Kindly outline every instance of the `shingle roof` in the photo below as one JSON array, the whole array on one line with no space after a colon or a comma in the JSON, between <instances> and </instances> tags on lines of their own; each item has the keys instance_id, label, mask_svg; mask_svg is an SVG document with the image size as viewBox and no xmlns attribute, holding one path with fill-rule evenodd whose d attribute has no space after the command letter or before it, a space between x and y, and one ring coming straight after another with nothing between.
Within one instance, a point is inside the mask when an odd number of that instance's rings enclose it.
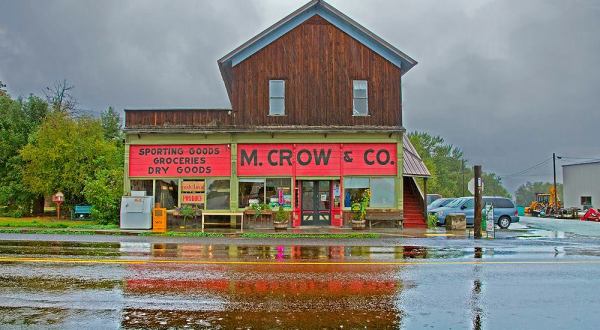
<instances>
[{"instance_id":1,"label":"shingle roof","mask_svg":"<svg viewBox=\"0 0 600 330\"><path fill-rule=\"evenodd\" d=\"M423 161L414 147L411 143L406 133L403 137L403 148L404 152L403 167L403 176L427 177L431 176L431 175Z\"/></svg>"}]
</instances>

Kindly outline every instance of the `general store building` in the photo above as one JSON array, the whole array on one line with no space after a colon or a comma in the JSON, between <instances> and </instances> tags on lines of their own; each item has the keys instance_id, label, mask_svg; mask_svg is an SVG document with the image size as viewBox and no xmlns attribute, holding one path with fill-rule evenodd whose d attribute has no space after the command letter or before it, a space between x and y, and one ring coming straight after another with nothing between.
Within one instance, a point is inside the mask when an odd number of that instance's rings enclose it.
<instances>
[{"instance_id":1,"label":"general store building","mask_svg":"<svg viewBox=\"0 0 600 330\"><path fill-rule=\"evenodd\" d=\"M350 205L367 189L371 190L370 214L389 213L404 218L405 227L424 227L422 189L415 183L430 174L407 138L402 123L401 79L417 62L323 1L312 1L218 60L218 64L232 109L126 109L125 191L144 190L171 213L175 208L187 204L211 211L241 211L258 202L292 210L291 226L348 226L351 218ZM233 226L236 220L222 217L214 220ZM259 228L259 222L249 224Z\"/></svg>"}]
</instances>

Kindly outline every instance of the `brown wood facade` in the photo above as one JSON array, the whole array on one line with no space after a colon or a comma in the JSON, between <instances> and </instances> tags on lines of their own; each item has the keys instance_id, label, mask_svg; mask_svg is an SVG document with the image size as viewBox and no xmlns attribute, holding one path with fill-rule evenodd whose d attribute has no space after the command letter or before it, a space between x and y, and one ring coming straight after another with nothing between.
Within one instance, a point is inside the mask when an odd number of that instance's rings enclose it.
<instances>
[{"instance_id":1,"label":"brown wood facade","mask_svg":"<svg viewBox=\"0 0 600 330\"><path fill-rule=\"evenodd\" d=\"M311 18L233 68L232 87L232 106L235 112L237 123L244 123L255 126L266 125L283 125L320 126L324 125L347 126L365 125L374 126L402 126L400 85L401 79L400 69L316 14ZM270 79L283 79L286 83L285 116L268 116L269 104L269 83ZM352 116L353 87L352 80L368 80L368 92L369 116L363 117Z\"/></svg>"},{"instance_id":2,"label":"brown wood facade","mask_svg":"<svg viewBox=\"0 0 600 330\"><path fill-rule=\"evenodd\" d=\"M393 64L321 17L315 15L245 60L233 67L231 78L232 91L231 96L232 111L214 110L126 110L125 129L194 127L206 129L225 127L247 128L260 127L282 127L303 129L307 127L349 127L402 129L401 70ZM285 116L269 116L269 82L273 79L285 79ZM368 80L368 116L353 116L353 80Z\"/></svg>"}]
</instances>

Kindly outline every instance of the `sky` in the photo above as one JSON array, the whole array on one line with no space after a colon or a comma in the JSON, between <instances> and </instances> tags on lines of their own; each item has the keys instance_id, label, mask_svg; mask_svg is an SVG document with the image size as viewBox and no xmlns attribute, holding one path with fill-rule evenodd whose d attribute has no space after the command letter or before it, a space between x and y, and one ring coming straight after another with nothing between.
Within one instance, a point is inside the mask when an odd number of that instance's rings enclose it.
<instances>
[{"instance_id":1,"label":"sky","mask_svg":"<svg viewBox=\"0 0 600 330\"><path fill-rule=\"evenodd\" d=\"M547 181L552 179L552 152L562 156L557 165L560 182L560 165L600 158L600 1L568 0L470 0L437 1L431 0L330 0L332 5L419 62L403 79L403 123L408 131L427 131L462 149L470 165L477 164L502 176L504 184L512 191L525 181ZM215 61L308 1L264 0L124 1L120 0L22 1L0 0L0 77L12 96L42 95L45 87L66 78L75 88L72 92L82 110L96 114L110 106L117 108L226 108L231 107ZM542 165L523 171L543 161Z\"/></svg>"}]
</instances>

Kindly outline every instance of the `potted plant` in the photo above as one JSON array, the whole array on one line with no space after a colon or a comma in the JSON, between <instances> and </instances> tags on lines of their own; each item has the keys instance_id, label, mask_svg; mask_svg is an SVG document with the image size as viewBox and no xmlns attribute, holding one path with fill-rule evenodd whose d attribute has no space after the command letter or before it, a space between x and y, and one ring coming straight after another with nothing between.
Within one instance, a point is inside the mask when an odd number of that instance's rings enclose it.
<instances>
[{"instance_id":1,"label":"potted plant","mask_svg":"<svg viewBox=\"0 0 600 330\"><path fill-rule=\"evenodd\" d=\"M253 219L255 222L259 219L263 219L272 215L272 210L269 204L263 203L253 203L243 212L247 215L252 215Z\"/></svg>"},{"instance_id":2,"label":"potted plant","mask_svg":"<svg viewBox=\"0 0 600 330\"><path fill-rule=\"evenodd\" d=\"M176 209L176 214L182 216L184 221L184 225L180 228L186 228L187 226L187 218L191 218L196 216L198 210L194 207L190 205L184 205L179 208Z\"/></svg>"},{"instance_id":3,"label":"potted plant","mask_svg":"<svg viewBox=\"0 0 600 330\"><path fill-rule=\"evenodd\" d=\"M275 218L273 222L274 228L276 230L287 230L290 214L288 211L285 211L283 206L280 206L275 215Z\"/></svg>"},{"instance_id":4,"label":"potted plant","mask_svg":"<svg viewBox=\"0 0 600 330\"><path fill-rule=\"evenodd\" d=\"M365 219L367 211L367 208L370 202L370 196L371 198L370 190L366 189L361 195L360 199L353 202L351 206L351 210L353 213L352 222L352 229L357 230L364 230L366 227L366 221Z\"/></svg>"}]
</instances>

